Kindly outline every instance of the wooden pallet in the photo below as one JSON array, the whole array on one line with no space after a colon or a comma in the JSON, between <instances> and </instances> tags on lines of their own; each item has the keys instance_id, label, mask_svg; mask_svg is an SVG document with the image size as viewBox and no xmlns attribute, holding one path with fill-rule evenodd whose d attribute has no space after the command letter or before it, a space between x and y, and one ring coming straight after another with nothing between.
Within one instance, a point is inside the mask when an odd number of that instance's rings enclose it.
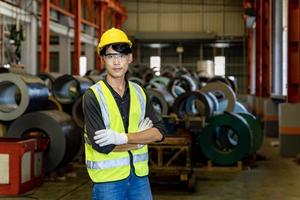
<instances>
[{"instance_id":1,"label":"wooden pallet","mask_svg":"<svg viewBox=\"0 0 300 200\"><path fill-rule=\"evenodd\" d=\"M196 167L192 170L196 173L197 177L201 177L201 172L235 172L239 172L243 170L244 166L242 161L238 161L236 164L228 166L223 166L215 164L211 161L208 161L206 165L201 167Z\"/></svg>"},{"instance_id":2,"label":"wooden pallet","mask_svg":"<svg viewBox=\"0 0 300 200\"><path fill-rule=\"evenodd\" d=\"M150 176L155 177L168 177L173 176L179 177L179 180L187 183L188 189L190 191L195 191L196 178L193 172L191 164L191 138L187 135L174 135L172 136L166 136L164 141L160 143L152 143L148 146L149 150L149 158Z\"/></svg>"}]
</instances>

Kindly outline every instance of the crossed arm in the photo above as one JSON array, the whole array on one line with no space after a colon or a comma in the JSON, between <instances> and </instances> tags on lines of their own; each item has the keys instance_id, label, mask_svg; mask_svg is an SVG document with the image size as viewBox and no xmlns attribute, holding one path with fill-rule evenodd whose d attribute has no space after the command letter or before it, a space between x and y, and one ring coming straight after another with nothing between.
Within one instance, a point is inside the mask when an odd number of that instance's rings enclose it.
<instances>
[{"instance_id":1,"label":"crossed arm","mask_svg":"<svg viewBox=\"0 0 300 200\"><path fill-rule=\"evenodd\" d=\"M126 151L139 148L143 146L143 144L147 144L151 142L158 141L162 140L163 137L157 128L153 128L153 124L151 120L147 118L143 120L139 126L139 132L135 133L127 133L129 134L122 133L118 133L109 129L103 129L95 132L95 136L94 137L95 143L99 145L100 147L112 144L117 145L114 149L113 151Z\"/></svg>"}]
</instances>

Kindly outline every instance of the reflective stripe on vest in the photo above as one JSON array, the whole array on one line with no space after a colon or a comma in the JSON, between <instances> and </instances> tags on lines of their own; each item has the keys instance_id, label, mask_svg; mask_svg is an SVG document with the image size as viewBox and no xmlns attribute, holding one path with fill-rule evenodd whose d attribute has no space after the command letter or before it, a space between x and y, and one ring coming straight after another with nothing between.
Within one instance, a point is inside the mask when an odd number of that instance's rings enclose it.
<instances>
[{"instance_id":1,"label":"reflective stripe on vest","mask_svg":"<svg viewBox=\"0 0 300 200\"><path fill-rule=\"evenodd\" d=\"M105 111L101 113L103 114L102 115L103 119L106 129L109 129L110 127L109 113L108 111L107 104L105 101L100 82L99 82L93 86L97 92L99 96L96 95L96 97L100 103L100 104L101 111ZM136 92L140 103L141 109L141 116L139 121L139 125L145 116L145 112L146 108L145 102L142 91L141 91L142 89L135 83L129 81L129 85L130 84L135 88L135 92Z\"/></svg>"},{"instance_id":2,"label":"reflective stripe on vest","mask_svg":"<svg viewBox=\"0 0 300 200\"><path fill-rule=\"evenodd\" d=\"M109 114L108 110L102 90L100 82L98 82L98 83L94 85L94 87L97 92L95 93L96 95L96 97L100 105L101 111L102 116L104 124L107 130L108 128L109 130L110 126Z\"/></svg>"},{"instance_id":3,"label":"reflective stripe on vest","mask_svg":"<svg viewBox=\"0 0 300 200\"><path fill-rule=\"evenodd\" d=\"M113 151L107 154L100 153L93 149L87 140L85 145L86 159L86 165L90 176L93 182L103 182L120 180L128 177L130 170L130 159L128 151L122 152L115 152ZM96 97L100 107L104 124L106 129L111 129L120 133L124 133L125 129L119 108L111 92L107 86L103 81L100 81L91 87L91 88ZM138 132L138 124L145 118L146 102L146 97L142 88L135 83L128 82L128 84L130 95L130 108L128 124L128 133L135 134ZM147 145L137 150L131 150L135 171L138 176L143 176L148 175L148 154Z\"/></svg>"},{"instance_id":4,"label":"reflective stripe on vest","mask_svg":"<svg viewBox=\"0 0 300 200\"><path fill-rule=\"evenodd\" d=\"M122 159L117 159L101 161L96 161L98 162L92 161L86 161L86 164L87 168L92 169L106 169L110 168L119 167L127 165L130 165L130 162L128 158L120 158ZM149 160L148 159L148 153L145 153L143 154L134 155L133 158L133 162L135 163L145 161Z\"/></svg>"},{"instance_id":5,"label":"reflective stripe on vest","mask_svg":"<svg viewBox=\"0 0 300 200\"><path fill-rule=\"evenodd\" d=\"M141 117L139 123L140 124L144 118L145 114L146 107L143 95L141 90L142 90L136 83L132 83L132 84L136 91L139 101L141 105Z\"/></svg>"}]
</instances>

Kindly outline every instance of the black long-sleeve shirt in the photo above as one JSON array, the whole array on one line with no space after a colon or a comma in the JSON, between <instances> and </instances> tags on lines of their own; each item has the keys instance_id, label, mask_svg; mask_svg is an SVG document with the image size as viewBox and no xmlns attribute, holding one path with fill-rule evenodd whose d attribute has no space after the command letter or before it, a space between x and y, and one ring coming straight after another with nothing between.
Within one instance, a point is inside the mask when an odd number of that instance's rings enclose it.
<instances>
[{"instance_id":1,"label":"black long-sleeve shirt","mask_svg":"<svg viewBox=\"0 0 300 200\"><path fill-rule=\"evenodd\" d=\"M104 153L109 153L114 149L115 145L109 145L102 147L95 143L93 138L97 130L105 129L105 127L102 116L100 107L96 97L91 89L90 89L85 92L83 99L83 109L85 125L87 134L93 148L99 152ZM127 80L126 85L124 96L122 97L108 84L106 80L103 80L108 87L112 94L117 104L122 117L123 122L126 134L128 131L128 127L130 103L130 94ZM153 107L146 92L145 91L146 97L146 108L145 117L149 117L153 122L153 126L159 130L162 135L165 135L166 131L162 120L160 115L157 114L153 108Z\"/></svg>"}]
</instances>

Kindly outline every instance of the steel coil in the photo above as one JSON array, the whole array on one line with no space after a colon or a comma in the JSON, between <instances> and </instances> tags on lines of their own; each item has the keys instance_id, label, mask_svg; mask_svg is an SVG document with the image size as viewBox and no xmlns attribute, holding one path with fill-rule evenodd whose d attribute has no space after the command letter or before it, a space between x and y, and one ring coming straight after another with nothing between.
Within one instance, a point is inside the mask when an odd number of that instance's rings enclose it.
<instances>
[{"instance_id":1,"label":"steel coil","mask_svg":"<svg viewBox=\"0 0 300 200\"><path fill-rule=\"evenodd\" d=\"M28 74L24 68L14 67L10 68L0 67L0 73L7 73L22 74Z\"/></svg>"},{"instance_id":2,"label":"steel coil","mask_svg":"<svg viewBox=\"0 0 300 200\"><path fill-rule=\"evenodd\" d=\"M213 104L208 95L202 92L198 91L194 91L192 92L188 92L183 94L176 98L174 103L173 106L173 110L177 115L179 118L183 118L186 116L205 116L206 118L210 118L213 114Z\"/></svg>"},{"instance_id":3,"label":"steel coil","mask_svg":"<svg viewBox=\"0 0 300 200\"><path fill-rule=\"evenodd\" d=\"M142 80L146 83L148 83L154 76L154 72L152 70L148 69L142 73Z\"/></svg>"},{"instance_id":4,"label":"steel coil","mask_svg":"<svg viewBox=\"0 0 300 200\"><path fill-rule=\"evenodd\" d=\"M178 78L174 79L171 81L170 82L168 88L171 92L175 97L179 96L183 92L180 91L182 91L186 92L190 91L194 91L198 89L198 86L196 82L190 75L184 74ZM178 94L178 92L176 91L178 91L181 92L180 94Z\"/></svg>"},{"instance_id":5,"label":"steel coil","mask_svg":"<svg viewBox=\"0 0 300 200\"><path fill-rule=\"evenodd\" d=\"M94 83L88 79L83 77L77 76L67 75L63 75L55 80L53 87L53 95L60 103L65 104L70 104L74 102L78 98Z\"/></svg>"},{"instance_id":6,"label":"steel coil","mask_svg":"<svg viewBox=\"0 0 300 200\"><path fill-rule=\"evenodd\" d=\"M43 80L49 89L51 95L52 92L52 89L54 82L58 77L63 76L63 74L59 73L41 73L37 75L37 76Z\"/></svg>"},{"instance_id":7,"label":"steel coil","mask_svg":"<svg viewBox=\"0 0 300 200\"><path fill-rule=\"evenodd\" d=\"M251 130L246 120L242 117L236 114L232 113L226 113L219 115L215 116L210 119L208 125L203 129L202 133L198 136L197 141L206 157L211 160L215 163L223 165L228 165L233 164L250 154L253 147L253 138ZM226 141L224 142L224 138Z\"/></svg>"},{"instance_id":8,"label":"steel coil","mask_svg":"<svg viewBox=\"0 0 300 200\"><path fill-rule=\"evenodd\" d=\"M1 73L0 76L0 120L7 121L13 120L17 118L26 112L31 111L42 109L46 107L48 103L49 90L42 80L38 77L26 74Z\"/></svg>"},{"instance_id":9,"label":"steel coil","mask_svg":"<svg viewBox=\"0 0 300 200\"><path fill-rule=\"evenodd\" d=\"M95 69L91 69L87 71L85 75L88 76L94 76L95 75L96 76L100 74L99 70Z\"/></svg>"},{"instance_id":10,"label":"steel coil","mask_svg":"<svg viewBox=\"0 0 300 200\"><path fill-rule=\"evenodd\" d=\"M164 86L164 88L167 88L168 84L169 86L170 80L169 78L160 76L161 77L155 77L150 80L150 84L153 83L157 83Z\"/></svg>"},{"instance_id":11,"label":"steel coil","mask_svg":"<svg viewBox=\"0 0 300 200\"><path fill-rule=\"evenodd\" d=\"M219 111L219 104L218 100L215 96L215 95L210 92L206 92L206 93L212 102L213 106L213 112L216 113Z\"/></svg>"},{"instance_id":12,"label":"steel coil","mask_svg":"<svg viewBox=\"0 0 300 200\"><path fill-rule=\"evenodd\" d=\"M161 68L161 71L160 75L164 77L169 77L167 78L174 79L176 76L176 72L179 70L174 66L164 66Z\"/></svg>"},{"instance_id":13,"label":"steel coil","mask_svg":"<svg viewBox=\"0 0 300 200\"><path fill-rule=\"evenodd\" d=\"M241 102L237 101L236 101L234 109L235 114L236 113L248 113L248 110L246 108Z\"/></svg>"},{"instance_id":14,"label":"steel coil","mask_svg":"<svg viewBox=\"0 0 300 200\"><path fill-rule=\"evenodd\" d=\"M98 75L88 75L90 76L85 76L86 78L90 80L94 83L96 83L101 80L104 79L104 76Z\"/></svg>"},{"instance_id":15,"label":"steel coil","mask_svg":"<svg viewBox=\"0 0 300 200\"><path fill-rule=\"evenodd\" d=\"M62 105L52 96L49 96L48 101L47 110L56 110L63 111Z\"/></svg>"},{"instance_id":16,"label":"steel coil","mask_svg":"<svg viewBox=\"0 0 300 200\"><path fill-rule=\"evenodd\" d=\"M258 151L261 147L264 139L264 135L263 133L261 124L259 120L257 120L255 116L249 113L236 113L239 115L243 117L247 122L251 130L253 137L253 147L250 153L253 154Z\"/></svg>"},{"instance_id":17,"label":"steel coil","mask_svg":"<svg viewBox=\"0 0 300 200\"><path fill-rule=\"evenodd\" d=\"M169 107L167 102L162 92L156 89L147 89L147 93L151 102L152 102L153 107L156 112L161 115L167 115L169 110Z\"/></svg>"},{"instance_id":18,"label":"steel coil","mask_svg":"<svg viewBox=\"0 0 300 200\"><path fill-rule=\"evenodd\" d=\"M71 161L72 161L79 151L82 144L82 138L80 130L75 124L72 119L69 115L65 113L60 111L53 110L51 111L42 111L32 112L24 115L15 120L10 126L8 130L7 137L11 137L26 138L31 137L31 132L40 132L44 134L40 137L47 137L50 141L45 157L45 171L46 173L65 166Z\"/></svg>"},{"instance_id":19,"label":"steel coil","mask_svg":"<svg viewBox=\"0 0 300 200\"><path fill-rule=\"evenodd\" d=\"M227 100L226 111L229 112L233 112L234 110L235 105L236 101L236 96L234 92L231 88L231 87L224 83L220 82L211 82L213 83L209 83L200 90L200 91L207 92L212 92L213 94L218 93L222 94L223 98L221 99L218 100L220 101Z\"/></svg>"}]
</instances>

